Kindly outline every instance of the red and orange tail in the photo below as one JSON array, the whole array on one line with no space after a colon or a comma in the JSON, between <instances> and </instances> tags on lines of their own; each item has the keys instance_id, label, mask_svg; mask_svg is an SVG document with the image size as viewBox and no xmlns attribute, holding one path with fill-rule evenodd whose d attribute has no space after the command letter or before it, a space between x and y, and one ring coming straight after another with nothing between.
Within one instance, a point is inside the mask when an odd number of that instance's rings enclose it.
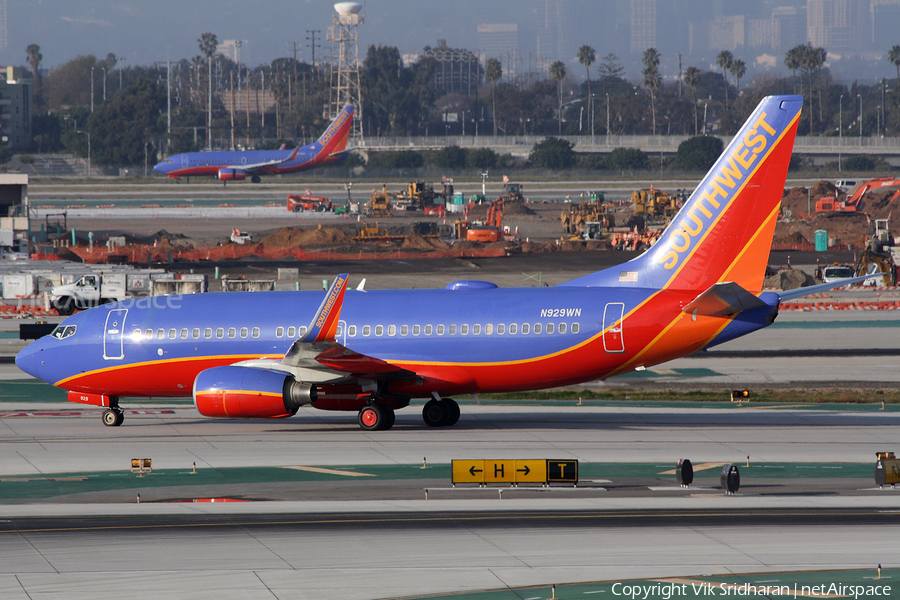
<instances>
[{"instance_id":1,"label":"red and orange tail","mask_svg":"<svg viewBox=\"0 0 900 600\"><path fill-rule=\"evenodd\" d=\"M312 320L301 342L311 342L334 341L339 321L346 286L349 275L345 273L336 277Z\"/></svg>"},{"instance_id":2,"label":"red and orange tail","mask_svg":"<svg viewBox=\"0 0 900 600\"><path fill-rule=\"evenodd\" d=\"M353 116L355 108L351 105L347 105L316 142L320 149L320 155L326 157L332 154L342 152L346 149L352 125Z\"/></svg>"},{"instance_id":3,"label":"red and orange tail","mask_svg":"<svg viewBox=\"0 0 900 600\"><path fill-rule=\"evenodd\" d=\"M718 282L732 282L751 292L759 292L762 287L802 104L802 96L771 96L763 99L653 247L640 257L612 270L607 270L572 281L568 285L609 285L663 289L705 290Z\"/></svg>"}]
</instances>

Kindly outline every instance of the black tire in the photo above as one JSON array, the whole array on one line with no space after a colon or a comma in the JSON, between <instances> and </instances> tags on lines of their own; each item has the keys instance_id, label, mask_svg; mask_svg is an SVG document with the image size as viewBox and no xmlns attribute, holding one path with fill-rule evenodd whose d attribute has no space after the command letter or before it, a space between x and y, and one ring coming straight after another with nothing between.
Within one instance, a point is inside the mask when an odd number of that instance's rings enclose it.
<instances>
[{"instance_id":1,"label":"black tire","mask_svg":"<svg viewBox=\"0 0 900 600\"><path fill-rule=\"evenodd\" d=\"M102 415L102 420L105 426L111 427L120 425L119 420L118 412L111 409L107 409Z\"/></svg>"},{"instance_id":2,"label":"black tire","mask_svg":"<svg viewBox=\"0 0 900 600\"><path fill-rule=\"evenodd\" d=\"M319 204L316 209L317 212L321 212L322 213L326 212L327 208L324 204Z\"/></svg>"},{"instance_id":3,"label":"black tire","mask_svg":"<svg viewBox=\"0 0 900 600\"><path fill-rule=\"evenodd\" d=\"M116 421L115 426L120 426L123 424L124 420L124 413L120 410L115 410L116 416Z\"/></svg>"},{"instance_id":4,"label":"black tire","mask_svg":"<svg viewBox=\"0 0 900 600\"><path fill-rule=\"evenodd\" d=\"M358 421L359 425L363 430L370 431L375 431L383 429L386 421L385 414L383 408L376 404L371 404L362 408L358 414Z\"/></svg>"},{"instance_id":5,"label":"black tire","mask_svg":"<svg viewBox=\"0 0 900 600\"><path fill-rule=\"evenodd\" d=\"M384 427L383 425L382 430L388 430L392 428L395 422L395 412L393 409L382 407L384 413L385 419Z\"/></svg>"},{"instance_id":6,"label":"black tire","mask_svg":"<svg viewBox=\"0 0 900 600\"><path fill-rule=\"evenodd\" d=\"M448 405L438 401L431 399L423 406L423 419L426 424L431 427L439 427L444 425L447 419L448 413Z\"/></svg>"},{"instance_id":7,"label":"black tire","mask_svg":"<svg viewBox=\"0 0 900 600\"><path fill-rule=\"evenodd\" d=\"M261 182L261 178L257 175L252 175L251 178L251 182L256 184Z\"/></svg>"},{"instance_id":8,"label":"black tire","mask_svg":"<svg viewBox=\"0 0 900 600\"><path fill-rule=\"evenodd\" d=\"M61 316L69 316L74 313L76 308L74 299L68 296L64 296L53 302L55 307Z\"/></svg>"},{"instance_id":9,"label":"black tire","mask_svg":"<svg viewBox=\"0 0 900 600\"><path fill-rule=\"evenodd\" d=\"M443 398L442 402L447 404L449 411L446 422L445 421L444 426L451 426L455 425L458 421L460 417L460 409L458 403L454 400L450 398Z\"/></svg>"}]
</instances>

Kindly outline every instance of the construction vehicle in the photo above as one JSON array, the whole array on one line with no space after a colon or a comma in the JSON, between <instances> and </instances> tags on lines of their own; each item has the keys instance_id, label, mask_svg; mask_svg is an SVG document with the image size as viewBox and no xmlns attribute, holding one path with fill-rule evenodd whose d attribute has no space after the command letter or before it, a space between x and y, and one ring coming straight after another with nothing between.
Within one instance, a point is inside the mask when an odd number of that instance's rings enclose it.
<instances>
[{"instance_id":1,"label":"construction vehicle","mask_svg":"<svg viewBox=\"0 0 900 600\"><path fill-rule=\"evenodd\" d=\"M366 204L365 213L367 216L380 217L390 217L394 216L391 207L391 202L392 194L388 193L385 185L382 192L373 191L371 200Z\"/></svg>"},{"instance_id":2,"label":"construction vehicle","mask_svg":"<svg viewBox=\"0 0 900 600\"><path fill-rule=\"evenodd\" d=\"M854 267L856 276L860 276L877 273L882 273L882 278L873 278L865 281L864 285L878 286L880 284L885 287L889 287L896 284L896 272L895 263L890 253L886 252L876 252L868 247L858 258Z\"/></svg>"},{"instance_id":3,"label":"construction vehicle","mask_svg":"<svg viewBox=\"0 0 900 600\"><path fill-rule=\"evenodd\" d=\"M867 248L877 252L890 252L889 248L895 245L893 236L890 231L890 223L889 219L875 219L871 221L874 229L867 239Z\"/></svg>"},{"instance_id":4,"label":"construction vehicle","mask_svg":"<svg viewBox=\"0 0 900 600\"><path fill-rule=\"evenodd\" d=\"M500 196L500 198L507 202L519 201L523 202L525 198L522 192L523 186L518 183L510 182L506 176L503 177L503 191Z\"/></svg>"},{"instance_id":5,"label":"construction vehicle","mask_svg":"<svg viewBox=\"0 0 900 600\"><path fill-rule=\"evenodd\" d=\"M819 199L816 203L816 212L857 212L859 208L864 195L868 192L880 188L900 186L900 178L892 177L884 177L870 180L865 182L858 186L846 200L841 201L836 197L824 197ZM888 199L887 203L890 203L900 198L900 188ZM839 183L847 184L852 182L846 181L839 181Z\"/></svg>"},{"instance_id":6,"label":"construction vehicle","mask_svg":"<svg viewBox=\"0 0 900 600\"><path fill-rule=\"evenodd\" d=\"M680 207L679 193L670 196L667 192L650 187L649 189L640 189L632 193L631 200L634 206L634 217L642 219L645 227L664 227L677 212Z\"/></svg>"},{"instance_id":7,"label":"construction vehicle","mask_svg":"<svg viewBox=\"0 0 900 600\"><path fill-rule=\"evenodd\" d=\"M503 199L499 198L488 206L486 216L483 221L457 221L454 225L457 239L466 239L467 241L490 242L515 239L514 235L502 226L502 219Z\"/></svg>"},{"instance_id":8,"label":"construction vehicle","mask_svg":"<svg viewBox=\"0 0 900 600\"><path fill-rule=\"evenodd\" d=\"M64 317L73 314L76 309L84 310L104 303L124 300L132 295L127 292L126 279L126 274L117 274L105 275L101 274L86 274L72 284L56 286L51 289L50 293L52 306ZM145 294L149 294L149 289Z\"/></svg>"},{"instance_id":9,"label":"construction vehicle","mask_svg":"<svg viewBox=\"0 0 900 600\"><path fill-rule=\"evenodd\" d=\"M570 239L602 239L602 229L608 229L615 226L615 218L611 206L604 204L604 194L588 192L581 195L585 198L591 198L576 204L573 204L561 212L561 220L562 226L566 233L571 235Z\"/></svg>"},{"instance_id":10,"label":"construction vehicle","mask_svg":"<svg viewBox=\"0 0 900 600\"><path fill-rule=\"evenodd\" d=\"M246 243L252 243L252 237L250 233L242 232L236 228L232 228L232 233L230 237L230 242L242 245Z\"/></svg>"},{"instance_id":11,"label":"construction vehicle","mask_svg":"<svg viewBox=\"0 0 900 600\"><path fill-rule=\"evenodd\" d=\"M334 210L333 202L328 198L312 196L308 189L305 195L288 195L286 205L288 211L296 213L305 211L326 212Z\"/></svg>"}]
</instances>

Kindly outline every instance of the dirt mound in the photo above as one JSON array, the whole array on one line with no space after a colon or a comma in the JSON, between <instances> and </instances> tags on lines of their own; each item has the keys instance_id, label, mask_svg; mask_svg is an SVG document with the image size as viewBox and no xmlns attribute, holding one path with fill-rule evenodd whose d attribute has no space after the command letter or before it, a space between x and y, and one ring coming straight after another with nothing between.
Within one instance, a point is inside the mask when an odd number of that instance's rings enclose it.
<instances>
[{"instance_id":1,"label":"dirt mound","mask_svg":"<svg viewBox=\"0 0 900 600\"><path fill-rule=\"evenodd\" d=\"M823 197L836 197L840 200L846 199L846 194L829 181L825 180L821 180L811 188L810 195L813 202L814 202Z\"/></svg>"},{"instance_id":2,"label":"dirt mound","mask_svg":"<svg viewBox=\"0 0 900 600\"><path fill-rule=\"evenodd\" d=\"M276 247L331 246L337 245L352 244L351 238L341 230L326 227L310 230L286 227L262 239L259 243L265 246Z\"/></svg>"},{"instance_id":3,"label":"dirt mound","mask_svg":"<svg viewBox=\"0 0 900 600\"><path fill-rule=\"evenodd\" d=\"M821 197L835 197L836 193L839 200L846 200L847 196L829 181L825 180L821 180L810 189L803 187L792 188L784 191L782 201L782 206L790 211L795 218L801 213L815 213L815 204Z\"/></svg>"},{"instance_id":4,"label":"dirt mound","mask_svg":"<svg viewBox=\"0 0 900 600\"><path fill-rule=\"evenodd\" d=\"M505 202L503 206L503 216L534 216L538 215L523 202L516 201L514 202ZM470 220L483 220L486 216L489 204L483 204L472 207L469 211L468 215Z\"/></svg>"},{"instance_id":5,"label":"dirt mound","mask_svg":"<svg viewBox=\"0 0 900 600\"><path fill-rule=\"evenodd\" d=\"M798 231L788 232L779 232L777 230L773 240L773 246L780 246L801 245L810 244L809 240L804 235Z\"/></svg>"},{"instance_id":6,"label":"dirt mound","mask_svg":"<svg viewBox=\"0 0 900 600\"><path fill-rule=\"evenodd\" d=\"M416 234L411 234L405 238L401 246L402 250L442 251L449 250L450 246L446 243L436 238L426 238Z\"/></svg>"},{"instance_id":7,"label":"dirt mound","mask_svg":"<svg viewBox=\"0 0 900 600\"><path fill-rule=\"evenodd\" d=\"M815 279L808 274L800 270L792 269L787 269L765 279L764 286L770 288L775 288L783 290L790 290L815 284Z\"/></svg>"}]
</instances>

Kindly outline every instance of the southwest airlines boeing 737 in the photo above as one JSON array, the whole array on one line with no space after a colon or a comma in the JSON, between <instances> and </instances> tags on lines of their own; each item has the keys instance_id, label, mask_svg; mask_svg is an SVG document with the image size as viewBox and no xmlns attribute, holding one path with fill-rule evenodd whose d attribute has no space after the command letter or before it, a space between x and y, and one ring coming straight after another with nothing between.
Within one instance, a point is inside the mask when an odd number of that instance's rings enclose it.
<instances>
[{"instance_id":1,"label":"southwest airlines boeing 737","mask_svg":"<svg viewBox=\"0 0 900 600\"><path fill-rule=\"evenodd\" d=\"M102 419L108 425L122 424L120 397L192 397L198 412L209 417L272 418L293 416L303 404L324 410L357 411L359 426L369 430L389 429L394 423L394 411L406 407L412 399L427 399L422 415L427 426L450 426L459 419L459 407L450 395L522 391L570 385L642 369L726 342L772 324L783 301L865 278L859 278L779 293L761 291L802 103L799 95L764 98L654 246L629 262L549 288L501 288L484 281L457 281L445 289L371 290L349 288L347 274L338 276L327 292L208 293L192 296L147 298L104 305L76 314L18 354L15 362L25 372L68 391L68 400L107 408Z\"/></svg>"},{"instance_id":2,"label":"southwest airlines boeing 737","mask_svg":"<svg viewBox=\"0 0 900 600\"><path fill-rule=\"evenodd\" d=\"M154 166L154 170L175 179L192 176L214 176L223 181L251 179L252 183L260 183L260 175L271 175L291 173L328 165L344 159L348 155L347 145L355 107L347 105L315 143L290 150L227 151L183 153L171 156Z\"/></svg>"}]
</instances>

